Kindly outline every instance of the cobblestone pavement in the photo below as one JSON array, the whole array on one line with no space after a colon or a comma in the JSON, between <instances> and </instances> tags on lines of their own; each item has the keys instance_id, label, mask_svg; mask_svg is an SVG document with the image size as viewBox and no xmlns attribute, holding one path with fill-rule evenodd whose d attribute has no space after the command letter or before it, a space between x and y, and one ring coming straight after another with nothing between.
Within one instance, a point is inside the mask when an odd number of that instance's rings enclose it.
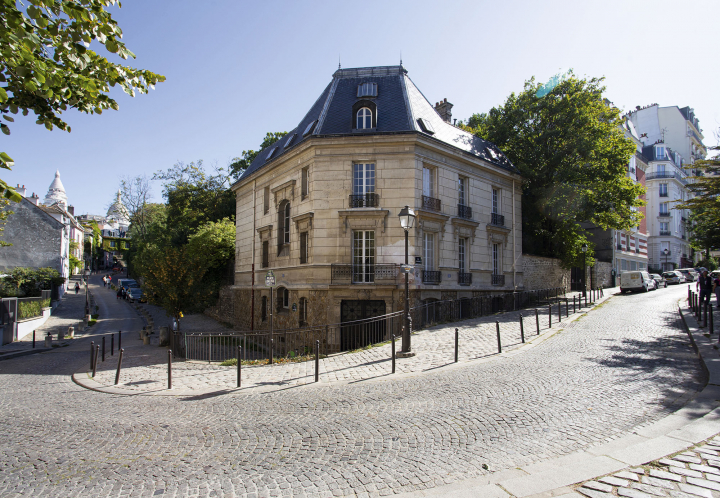
<instances>
[{"instance_id":1,"label":"cobblestone pavement","mask_svg":"<svg viewBox=\"0 0 720 498\"><path fill-rule=\"evenodd\" d=\"M583 483L576 491L589 498L607 498L611 496L622 496L634 498L668 497L679 498L693 498L697 497L714 498L720 497L720 435L707 442L680 453L652 462L648 465L630 469Z\"/></svg>"},{"instance_id":2,"label":"cobblestone pavement","mask_svg":"<svg viewBox=\"0 0 720 498\"><path fill-rule=\"evenodd\" d=\"M650 293L615 297L545 341L518 354L441 369L373 381L297 386L271 392L240 392L230 396L116 396L86 390L72 383L69 376L88 363L88 339L67 348L0 363L0 496L378 496L429 488L566 454L617 437L666 416L690 399L704 384L702 370L677 317L676 302L687 293L685 285ZM133 310L114 301L101 302L101 318L95 334L117 330L137 330L141 323ZM135 333L127 332L122 341L127 344Z\"/></svg>"}]
</instances>

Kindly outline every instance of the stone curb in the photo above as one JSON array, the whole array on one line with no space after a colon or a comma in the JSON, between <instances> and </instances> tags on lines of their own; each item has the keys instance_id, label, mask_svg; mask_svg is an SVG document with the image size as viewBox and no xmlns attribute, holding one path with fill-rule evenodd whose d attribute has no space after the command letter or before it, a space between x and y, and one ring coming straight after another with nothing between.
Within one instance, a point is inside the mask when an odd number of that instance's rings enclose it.
<instances>
[{"instance_id":1,"label":"stone curb","mask_svg":"<svg viewBox=\"0 0 720 498\"><path fill-rule=\"evenodd\" d=\"M633 433L607 443L514 469L506 470L482 477L425 490L409 492L395 495L399 498L422 497L442 497L451 496L460 498L480 496L494 498L520 497L537 498L568 496L580 496L572 491L576 484L608 474L617 472L629 467L642 465L686 449L710 438L720 432L720 356L711 339L706 337L693 316L679 304L678 311L700 360L708 375L708 383L696 397L676 412L650 425L636 429Z\"/></svg>"},{"instance_id":2,"label":"stone curb","mask_svg":"<svg viewBox=\"0 0 720 498\"><path fill-rule=\"evenodd\" d=\"M60 349L58 348L38 348L34 349L20 351L13 353L8 353L0 356L0 361L2 361L29 355L42 353L47 351L51 351L55 349Z\"/></svg>"},{"instance_id":3,"label":"stone curb","mask_svg":"<svg viewBox=\"0 0 720 498\"><path fill-rule=\"evenodd\" d=\"M72 375L73 381L78 385L94 391L110 394L136 396L140 395L149 396L198 396L207 397L225 394L246 394L265 393L291 389L321 387L330 385L337 386L362 383L372 383L413 378L424 375L426 371L389 374L371 378L356 380L345 380L323 381L322 376L319 383L312 383L293 385L286 384L281 381L274 384L236 388L232 386L221 390L216 387L204 389L174 389L169 390L165 388L149 391L138 391L121 387L110 386L101 384L92 379L89 371L84 369ZM514 356L537 346L562 331L570 323L580 318L611 298L613 294L607 293L592 305L585 309L572 314L559 323L555 322L552 328L541 330L541 335L527 334L525 343L490 355L468 361L455 363L451 361L435 371L447 371L465 367L469 364L477 364Z\"/></svg>"}]
</instances>

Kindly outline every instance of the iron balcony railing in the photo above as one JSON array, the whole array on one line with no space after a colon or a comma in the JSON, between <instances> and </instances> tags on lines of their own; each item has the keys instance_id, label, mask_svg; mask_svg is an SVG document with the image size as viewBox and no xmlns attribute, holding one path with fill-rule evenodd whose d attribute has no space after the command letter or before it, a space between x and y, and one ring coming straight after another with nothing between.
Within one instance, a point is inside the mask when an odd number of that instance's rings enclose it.
<instances>
[{"instance_id":1,"label":"iron balcony railing","mask_svg":"<svg viewBox=\"0 0 720 498\"><path fill-rule=\"evenodd\" d=\"M661 236L667 236L671 235L671 232L669 231L660 231L659 234Z\"/></svg>"},{"instance_id":2,"label":"iron balcony railing","mask_svg":"<svg viewBox=\"0 0 720 498\"><path fill-rule=\"evenodd\" d=\"M423 209L426 209L434 211L441 211L441 201L438 199L430 197L423 195L422 198L422 205Z\"/></svg>"},{"instance_id":3,"label":"iron balcony railing","mask_svg":"<svg viewBox=\"0 0 720 498\"><path fill-rule=\"evenodd\" d=\"M349 197L349 202L350 208L377 207L379 206L379 195L376 193L366 193L364 194L351 194Z\"/></svg>"},{"instance_id":4,"label":"iron balcony railing","mask_svg":"<svg viewBox=\"0 0 720 498\"><path fill-rule=\"evenodd\" d=\"M427 270L423 270L422 275L422 282L426 284L431 284L436 285L441 283L442 276L442 272L440 271Z\"/></svg>"},{"instance_id":5,"label":"iron balcony railing","mask_svg":"<svg viewBox=\"0 0 720 498\"><path fill-rule=\"evenodd\" d=\"M682 238L683 240L686 238L685 234L682 234L681 236L681 240Z\"/></svg>"},{"instance_id":6,"label":"iron balcony railing","mask_svg":"<svg viewBox=\"0 0 720 498\"><path fill-rule=\"evenodd\" d=\"M505 275L499 274L492 274L492 285L497 286L501 286L505 285Z\"/></svg>"},{"instance_id":7,"label":"iron balcony railing","mask_svg":"<svg viewBox=\"0 0 720 498\"><path fill-rule=\"evenodd\" d=\"M396 282L398 273L398 267L394 264L364 264L360 265L344 264L331 264L331 284L370 283L387 283L391 284Z\"/></svg>"},{"instance_id":8,"label":"iron balcony railing","mask_svg":"<svg viewBox=\"0 0 720 498\"><path fill-rule=\"evenodd\" d=\"M617 250L623 251L622 246L621 244L617 244Z\"/></svg>"},{"instance_id":9,"label":"iron balcony railing","mask_svg":"<svg viewBox=\"0 0 720 498\"><path fill-rule=\"evenodd\" d=\"M504 217L504 216L497 213L491 213L491 224L497 226L505 226Z\"/></svg>"},{"instance_id":10,"label":"iron balcony railing","mask_svg":"<svg viewBox=\"0 0 720 498\"><path fill-rule=\"evenodd\" d=\"M458 284L463 285L471 285L472 283L472 274L470 273L462 272L458 272Z\"/></svg>"},{"instance_id":11,"label":"iron balcony railing","mask_svg":"<svg viewBox=\"0 0 720 498\"><path fill-rule=\"evenodd\" d=\"M458 217L466 219L472 219L472 211L471 207L461 204L457 204L458 210Z\"/></svg>"},{"instance_id":12,"label":"iron balcony railing","mask_svg":"<svg viewBox=\"0 0 720 498\"><path fill-rule=\"evenodd\" d=\"M664 217L669 217L671 216L670 212L666 212L660 211L659 214L659 216Z\"/></svg>"},{"instance_id":13,"label":"iron balcony railing","mask_svg":"<svg viewBox=\"0 0 720 498\"><path fill-rule=\"evenodd\" d=\"M655 173L650 173L646 175L646 180L662 179L675 179L679 181L684 185L688 185L688 180L679 173L677 172L653 172Z\"/></svg>"},{"instance_id":14,"label":"iron balcony railing","mask_svg":"<svg viewBox=\"0 0 720 498\"><path fill-rule=\"evenodd\" d=\"M666 192L660 192L659 195L661 197L668 197L668 193Z\"/></svg>"}]
</instances>

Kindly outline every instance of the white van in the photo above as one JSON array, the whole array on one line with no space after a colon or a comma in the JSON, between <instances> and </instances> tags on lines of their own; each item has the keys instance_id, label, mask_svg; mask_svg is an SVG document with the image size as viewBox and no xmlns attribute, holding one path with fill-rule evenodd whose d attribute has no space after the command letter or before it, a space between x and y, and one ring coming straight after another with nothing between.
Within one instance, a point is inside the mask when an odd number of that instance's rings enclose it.
<instances>
[{"instance_id":1,"label":"white van","mask_svg":"<svg viewBox=\"0 0 720 498\"><path fill-rule=\"evenodd\" d=\"M629 291L639 291L646 292L650 290L654 290L656 287L654 280L647 271L627 271L620 274L620 289L621 293Z\"/></svg>"}]
</instances>

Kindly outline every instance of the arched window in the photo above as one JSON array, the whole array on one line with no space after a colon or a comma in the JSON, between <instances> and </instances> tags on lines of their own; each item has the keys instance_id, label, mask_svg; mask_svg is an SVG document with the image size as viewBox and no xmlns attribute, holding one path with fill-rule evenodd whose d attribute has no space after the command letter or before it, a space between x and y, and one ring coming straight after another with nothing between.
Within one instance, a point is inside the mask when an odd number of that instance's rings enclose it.
<instances>
[{"instance_id":1,"label":"arched window","mask_svg":"<svg viewBox=\"0 0 720 498\"><path fill-rule=\"evenodd\" d=\"M276 306L276 310L279 312L285 309L289 309L289 290L284 287L278 287L277 290Z\"/></svg>"},{"instance_id":2,"label":"arched window","mask_svg":"<svg viewBox=\"0 0 720 498\"><path fill-rule=\"evenodd\" d=\"M364 108L359 109L357 113L357 124L356 129L367 129L372 128L372 113L370 109L366 107L362 107Z\"/></svg>"}]
</instances>

